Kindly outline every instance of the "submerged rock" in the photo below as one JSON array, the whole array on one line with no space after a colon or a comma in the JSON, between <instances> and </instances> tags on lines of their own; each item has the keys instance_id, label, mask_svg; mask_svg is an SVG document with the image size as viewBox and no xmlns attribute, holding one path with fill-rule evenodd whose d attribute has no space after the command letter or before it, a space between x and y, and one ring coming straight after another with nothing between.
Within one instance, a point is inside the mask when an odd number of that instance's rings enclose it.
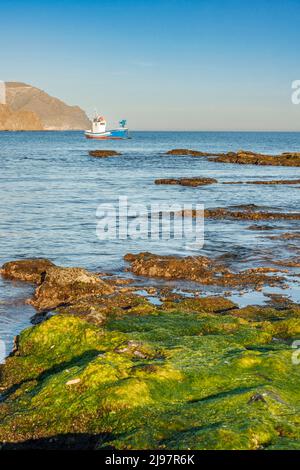
<instances>
[{"instance_id":1,"label":"submerged rock","mask_svg":"<svg viewBox=\"0 0 300 470\"><path fill-rule=\"evenodd\" d=\"M123 258L131 264L130 269L135 275L154 277L159 277L169 279L184 279L193 281L205 285L213 285L234 287L238 288L250 286L257 289L264 285L277 285L283 282L283 278L279 276L268 276L269 272L276 272L276 269L270 268L261 268L251 269L235 273L231 271L223 264L215 260L203 256L187 257L165 256L155 255L147 252L136 254L128 254Z\"/></svg>"},{"instance_id":2,"label":"submerged rock","mask_svg":"<svg viewBox=\"0 0 300 470\"><path fill-rule=\"evenodd\" d=\"M30 282L39 284L42 280L43 276L48 269L55 266L50 260L41 258L37 258L35 259L27 259L8 262L3 265L1 269L1 275L5 277L13 280L17 280Z\"/></svg>"},{"instance_id":3,"label":"submerged rock","mask_svg":"<svg viewBox=\"0 0 300 470\"><path fill-rule=\"evenodd\" d=\"M97 295L106 295L114 293L114 288L102 280L96 275L89 272L81 268L68 268L52 267L47 270L43 281L41 285L37 287L33 299L29 301L33 306L39 310L48 310L53 309L61 305L73 303L85 297Z\"/></svg>"},{"instance_id":4,"label":"submerged rock","mask_svg":"<svg viewBox=\"0 0 300 470\"><path fill-rule=\"evenodd\" d=\"M176 178L164 179L159 179L155 180L155 184L159 185L160 184L180 185L185 186L196 186L209 185L215 183L217 183L217 180L212 178L196 177L192 177L194 178L182 178L174 179Z\"/></svg>"},{"instance_id":5,"label":"submerged rock","mask_svg":"<svg viewBox=\"0 0 300 470\"><path fill-rule=\"evenodd\" d=\"M94 151L89 151L89 155L93 157L102 158L104 158L112 156L117 156L122 154L118 152L113 150L92 150Z\"/></svg>"}]
</instances>

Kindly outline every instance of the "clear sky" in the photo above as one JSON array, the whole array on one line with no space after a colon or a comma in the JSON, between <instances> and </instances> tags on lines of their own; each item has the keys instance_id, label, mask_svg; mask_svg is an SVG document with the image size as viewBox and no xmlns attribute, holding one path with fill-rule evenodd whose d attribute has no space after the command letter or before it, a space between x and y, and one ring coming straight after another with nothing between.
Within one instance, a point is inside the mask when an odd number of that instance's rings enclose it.
<instances>
[{"instance_id":1,"label":"clear sky","mask_svg":"<svg viewBox=\"0 0 300 470\"><path fill-rule=\"evenodd\" d=\"M21 81L37 86L71 104L78 104L90 114L96 109L112 121L126 117L132 129L149 130L300 130L300 107L291 103L291 82L300 78L300 0L120 0L70 1L0 0L0 80Z\"/></svg>"}]
</instances>

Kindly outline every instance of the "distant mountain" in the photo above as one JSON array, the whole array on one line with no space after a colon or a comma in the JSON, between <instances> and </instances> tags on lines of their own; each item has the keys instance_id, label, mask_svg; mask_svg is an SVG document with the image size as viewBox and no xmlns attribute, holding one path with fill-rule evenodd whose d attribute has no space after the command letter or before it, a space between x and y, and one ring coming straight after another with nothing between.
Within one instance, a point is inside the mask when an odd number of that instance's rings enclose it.
<instances>
[{"instance_id":1,"label":"distant mountain","mask_svg":"<svg viewBox=\"0 0 300 470\"><path fill-rule=\"evenodd\" d=\"M34 112L28 111L12 111L10 107L6 105L0 104L0 131L4 131L6 130L10 131L33 130L43 130L43 125L39 118Z\"/></svg>"},{"instance_id":2,"label":"distant mountain","mask_svg":"<svg viewBox=\"0 0 300 470\"><path fill-rule=\"evenodd\" d=\"M90 122L84 111L79 106L70 106L58 99L37 88L24 83L14 82L6 82L6 107L8 117L5 126L1 122L1 112L0 115L0 129L13 130L37 130L41 129L48 130L82 130L90 128ZM22 118L24 118L24 122L20 123ZM14 117L17 122L13 123ZM9 128L6 127L9 123ZM4 113L2 108L2 114Z\"/></svg>"}]
</instances>

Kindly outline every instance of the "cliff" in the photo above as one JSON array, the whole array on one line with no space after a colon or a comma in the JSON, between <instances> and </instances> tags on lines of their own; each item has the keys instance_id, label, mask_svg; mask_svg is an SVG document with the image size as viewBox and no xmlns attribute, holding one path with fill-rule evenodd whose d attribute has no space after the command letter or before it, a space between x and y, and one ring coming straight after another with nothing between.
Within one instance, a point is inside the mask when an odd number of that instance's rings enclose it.
<instances>
[{"instance_id":1,"label":"cliff","mask_svg":"<svg viewBox=\"0 0 300 470\"><path fill-rule=\"evenodd\" d=\"M82 130L90 128L90 122L84 111L79 106L70 106L58 99L37 88L24 83L14 82L6 82L6 112L9 116L8 121L5 117L5 125L7 130L36 130L40 129L49 130ZM0 129L4 129L0 117ZM19 117L24 118L24 123L20 122Z\"/></svg>"},{"instance_id":2,"label":"cliff","mask_svg":"<svg viewBox=\"0 0 300 470\"><path fill-rule=\"evenodd\" d=\"M0 104L0 131L4 131L7 130L11 131L24 130L43 130L43 126L41 121L37 115L33 112L29 111L12 111L10 107L6 105Z\"/></svg>"}]
</instances>

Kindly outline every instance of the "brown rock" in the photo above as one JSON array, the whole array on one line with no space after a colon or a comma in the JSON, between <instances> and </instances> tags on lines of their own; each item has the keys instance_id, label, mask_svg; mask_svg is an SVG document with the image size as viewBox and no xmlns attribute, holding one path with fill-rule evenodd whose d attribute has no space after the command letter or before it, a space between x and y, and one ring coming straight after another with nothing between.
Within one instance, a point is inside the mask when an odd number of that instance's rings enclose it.
<instances>
[{"instance_id":1,"label":"brown rock","mask_svg":"<svg viewBox=\"0 0 300 470\"><path fill-rule=\"evenodd\" d=\"M102 158L104 158L112 156L116 156L121 155L120 153L113 150L95 150L93 151L89 151L89 155L93 157Z\"/></svg>"},{"instance_id":2,"label":"brown rock","mask_svg":"<svg viewBox=\"0 0 300 470\"><path fill-rule=\"evenodd\" d=\"M47 259L40 258L42 259L36 258L38 259L27 259L8 262L3 265L1 271L2 276L10 279L30 282L35 283L41 283L43 276L48 269L55 266L52 262Z\"/></svg>"},{"instance_id":3,"label":"brown rock","mask_svg":"<svg viewBox=\"0 0 300 470\"><path fill-rule=\"evenodd\" d=\"M106 295L114 293L114 288L103 281L96 275L89 272L81 268L68 268L52 267L47 270L43 283L37 288L33 299L29 301L33 306L39 310L51 310L61 305L73 303L88 296L99 295Z\"/></svg>"},{"instance_id":4,"label":"brown rock","mask_svg":"<svg viewBox=\"0 0 300 470\"><path fill-rule=\"evenodd\" d=\"M291 166L300 167L300 152L286 152L279 155L267 155L244 150L238 150L237 152L217 153L212 153L186 149L175 149L167 152L168 155L189 155L197 157L213 157L209 160L225 163L248 164L262 165L281 166Z\"/></svg>"},{"instance_id":5,"label":"brown rock","mask_svg":"<svg viewBox=\"0 0 300 470\"><path fill-rule=\"evenodd\" d=\"M43 126L41 121L36 113L27 110L13 111L8 105L0 104L0 131L30 131L43 130Z\"/></svg>"},{"instance_id":6,"label":"brown rock","mask_svg":"<svg viewBox=\"0 0 300 470\"><path fill-rule=\"evenodd\" d=\"M124 293L120 291L115 291L113 295L105 296L88 296L67 306L61 306L58 310L58 312L64 315L69 315L81 317L90 322L101 326L106 320L109 315L123 315L124 313L141 314L152 312L156 309L147 299L138 295L131 293Z\"/></svg>"},{"instance_id":7,"label":"brown rock","mask_svg":"<svg viewBox=\"0 0 300 470\"><path fill-rule=\"evenodd\" d=\"M177 155L182 156L186 155L195 156L214 156L217 154L213 153L204 152L188 149L174 149L167 152L165 153L168 155Z\"/></svg>"},{"instance_id":8,"label":"brown rock","mask_svg":"<svg viewBox=\"0 0 300 470\"><path fill-rule=\"evenodd\" d=\"M136 275L154 277L159 277L169 279L184 279L196 282L205 285L214 285L234 287L250 286L256 289L261 288L264 284L272 285L276 285L283 282L283 278L278 276L267 276L265 267L262 272L261 269L246 270L236 273L231 271L221 263L203 256L188 257L160 256L145 252L137 254L128 254L123 258L131 264L130 270Z\"/></svg>"},{"instance_id":9,"label":"brown rock","mask_svg":"<svg viewBox=\"0 0 300 470\"><path fill-rule=\"evenodd\" d=\"M237 153L231 152L225 154L221 154L211 159L212 160L217 162L228 163L260 165L283 166L291 166L300 167L300 153L288 153L288 152L278 155L266 155L253 152L249 151L239 150Z\"/></svg>"},{"instance_id":10,"label":"brown rock","mask_svg":"<svg viewBox=\"0 0 300 470\"><path fill-rule=\"evenodd\" d=\"M241 210L236 210L233 208L216 208L208 209L204 210L204 217L210 219L229 219L252 220L300 220L300 213L296 213L288 212L284 213L276 212L263 211L255 209L243 209L241 206ZM182 211L182 215L189 217L203 217L203 211L191 210Z\"/></svg>"},{"instance_id":11,"label":"brown rock","mask_svg":"<svg viewBox=\"0 0 300 470\"><path fill-rule=\"evenodd\" d=\"M155 180L155 184L165 184L176 185L188 186L197 187L195 186L209 185L215 183L217 183L217 180L212 178L194 177L190 178L182 178L174 179L176 178L164 179L159 179Z\"/></svg>"},{"instance_id":12,"label":"brown rock","mask_svg":"<svg viewBox=\"0 0 300 470\"><path fill-rule=\"evenodd\" d=\"M259 181L249 181L241 182L243 181L235 182L225 182L222 184L248 184L267 185L287 185L300 184L300 179L294 179L290 180L279 180Z\"/></svg>"},{"instance_id":13,"label":"brown rock","mask_svg":"<svg viewBox=\"0 0 300 470\"><path fill-rule=\"evenodd\" d=\"M276 229L277 228L273 226L265 225L254 224L246 228L249 230L266 231L268 231Z\"/></svg>"},{"instance_id":14,"label":"brown rock","mask_svg":"<svg viewBox=\"0 0 300 470\"><path fill-rule=\"evenodd\" d=\"M224 313L230 310L238 308L236 304L230 300L223 297L217 296L205 296L207 297L187 298L182 298L176 301L165 301L161 308L165 310L169 310L178 309L183 311L196 313L201 312Z\"/></svg>"}]
</instances>

